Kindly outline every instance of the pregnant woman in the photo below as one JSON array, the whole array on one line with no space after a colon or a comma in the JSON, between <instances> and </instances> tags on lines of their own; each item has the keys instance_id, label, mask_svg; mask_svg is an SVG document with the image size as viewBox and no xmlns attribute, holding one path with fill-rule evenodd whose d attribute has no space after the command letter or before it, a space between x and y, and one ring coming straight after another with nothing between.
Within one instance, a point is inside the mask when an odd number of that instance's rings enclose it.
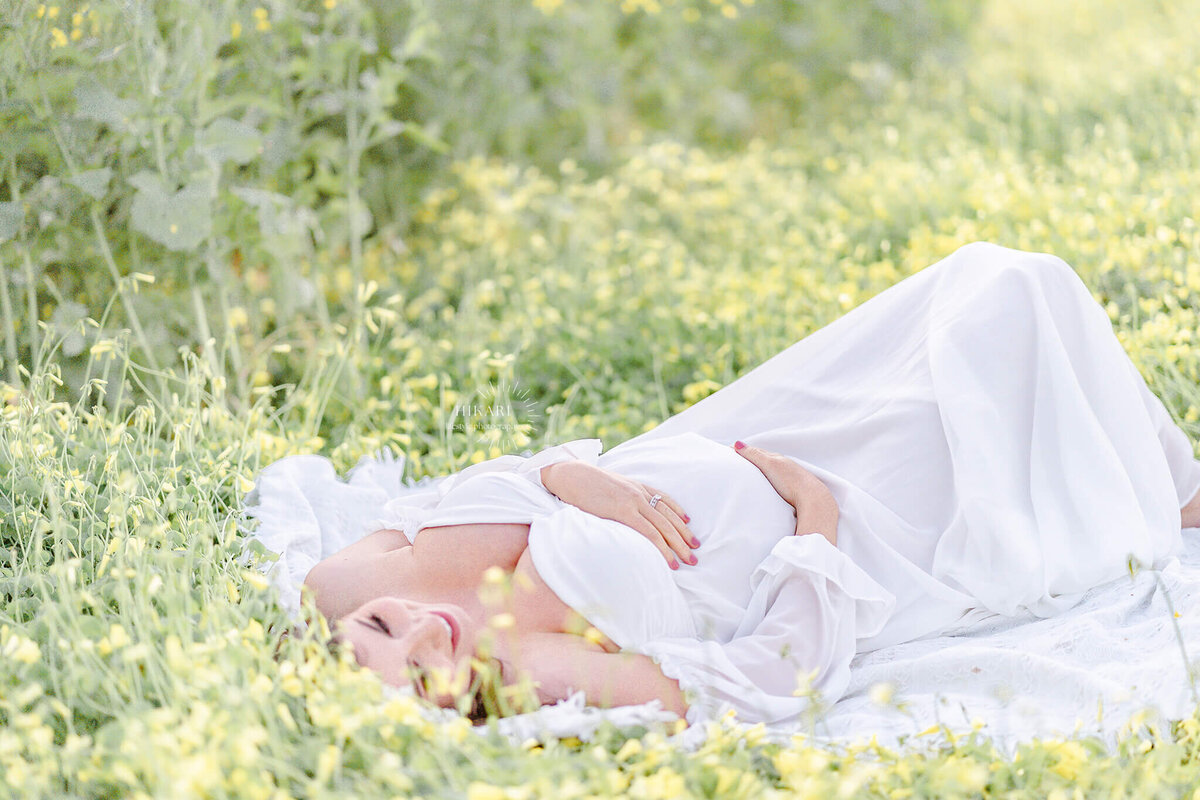
<instances>
[{"instance_id":1,"label":"pregnant woman","mask_svg":"<svg viewBox=\"0 0 1200 800\"><path fill-rule=\"evenodd\" d=\"M508 456L442 478L432 499L396 498L370 535L314 566L305 582L358 660L394 684L409 684L446 706L466 684L481 648L499 663L506 683L531 677L542 703L582 690L595 705L635 704L655 699L692 721L734 709L742 721L787 722L802 713L810 701L796 692L805 675L829 702L844 692L854 654L938 633L992 614L1050 616L1073 606L1088 589L1127 574L1131 558L1154 567L1182 549L1182 528L1200 526L1200 460L1118 343L1107 316L1072 269L1060 259L980 243L969 245L881 293L660 426L601 454L596 439L566 443L525 459ZM509 574L512 590L500 593L494 578Z\"/></svg>"}]
</instances>

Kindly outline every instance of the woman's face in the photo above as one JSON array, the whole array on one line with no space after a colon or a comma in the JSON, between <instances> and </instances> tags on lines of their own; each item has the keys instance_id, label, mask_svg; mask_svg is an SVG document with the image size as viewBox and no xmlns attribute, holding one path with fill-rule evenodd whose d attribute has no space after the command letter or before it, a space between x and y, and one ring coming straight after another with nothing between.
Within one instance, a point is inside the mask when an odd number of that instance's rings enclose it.
<instances>
[{"instance_id":1,"label":"woman's face","mask_svg":"<svg viewBox=\"0 0 1200 800\"><path fill-rule=\"evenodd\" d=\"M380 597L366 603L340 621L336 626L335 640L352 643L355 656L360 665L378 672L386 683L395 686L413 685L414 672L423 678L415 683L418 692L446 708L454 705L455 695L466 691L477 632L474 623L462 608L448 604L430 604L394 597Z\"/></svg>"}]
</instances>

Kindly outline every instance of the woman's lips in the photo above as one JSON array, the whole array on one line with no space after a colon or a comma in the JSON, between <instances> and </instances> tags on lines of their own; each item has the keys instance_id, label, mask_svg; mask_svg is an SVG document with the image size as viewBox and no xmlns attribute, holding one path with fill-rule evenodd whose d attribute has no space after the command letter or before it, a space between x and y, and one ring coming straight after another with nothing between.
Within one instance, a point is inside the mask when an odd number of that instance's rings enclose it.
<instances>
[{"instance_id":1,"label":"woman's lips","mask_svg":"<svg viewBox=\"0 0 1200 800\"><path fill-rule=\"evenodd\" d=\"M460 627L456 618L448 612L439 610L434 612L434 615L445 621L449 627L450 631L450 639L452 655L456 652L460 636Z\"/></svg>"}]
</instances>

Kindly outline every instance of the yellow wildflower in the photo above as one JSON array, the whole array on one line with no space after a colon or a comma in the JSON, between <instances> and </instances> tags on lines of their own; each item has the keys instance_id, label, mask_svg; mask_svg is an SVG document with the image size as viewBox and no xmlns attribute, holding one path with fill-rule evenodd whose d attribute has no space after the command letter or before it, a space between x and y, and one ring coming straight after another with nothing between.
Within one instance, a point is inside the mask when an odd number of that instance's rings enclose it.
<instances>
[{"instance_id":1,"label":"yellow wildflower","mask_svg":"<svg viewBox=\"0 0 1200 800\"><path fill-rule=\"evenodd\" d=\"M3 649L4 657L23 664L31 664L37 662L41 656L39 645L30 639L20 636L15 636L8 641Z\"/></svg>"},{"instance_id":2,"label":"yellow wildflower","mask_svg":"<svg viewBox=\"0 0 1200 800\"><path fill-rule=\"evenodd\" d=\"M641 753L643 749L641 740L631 738L626 741L617 752L615 756L615 760L620 761L625 761Z\"/></svg>"},{"instance_id":3,"label":"yellow wildflower","mask_svg":"<svg viewBox=\"0 0 1200 800\"><path fill-rule=\"evenodd\" d=\"M271 27L268 10L260 5L251 12L256 21L256 30L261 31L268 31Z\"/></svg>"},{"instance_id":4,"label":"yellow wildflower","mask_svg":"<svg viewBox=\"0 0 1200 800\"><path fill-rule=\"evenodd\" d=\"M1078 741L1045 742L1045 750L1057 757L1057 762L1050 769L1067 780L1073 780L1078 776L1081 766L1087 761L1088 751Z\"/></svg>"},{"instance_id":5,"label":"yellow wildflower","mask_svg":"<svg viewBox=\"0 0 1200 800\"><path fill-rule=\"evenodd\" d=\"M123 627L119 624L111 624L107 638L114 650L124 647L130 644L131 640Z\"/></svg>"},{"instance_id":6,"label":"yellow wildflower","mask_svg":"<svg viewBox=\"0 0 1200 800\"><path fill-rule=\"evenodd\" d=\"M477 782L472 782L468 787L467 796L469 800L505 800L506 794L502 788L488 784Z\"/></svg>"}]
</instances>

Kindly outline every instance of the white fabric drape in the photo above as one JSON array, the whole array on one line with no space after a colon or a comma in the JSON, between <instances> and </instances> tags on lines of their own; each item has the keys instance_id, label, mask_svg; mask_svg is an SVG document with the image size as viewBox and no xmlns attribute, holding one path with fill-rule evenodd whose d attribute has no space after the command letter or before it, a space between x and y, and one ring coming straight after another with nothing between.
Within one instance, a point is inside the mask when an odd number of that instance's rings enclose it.
<instances>
[{"instance_id":1,"label":"white fabric drape","mask_svg":"<svg viewBox=\"0 0 1200 800\"><path fill-rule=\"evenodd\" d=\"M880 636L860 644L863 651L927 634L958 619L965 596L986 613L1051 615L1070 607L1091 587L1124 574L1129 555L1157 568L1181 549L1179 508L1200 489L1200 465L1188 440L1144 382L1116 338L1106 315L1068 264L1057 258L976 242L887 289L702 401L601 456L599 462L656 438L690 431L723 443L741 440L796 457L830 485L842 512L838 547L897 597L898 610Z\"/></svg>"}]
</instances>

